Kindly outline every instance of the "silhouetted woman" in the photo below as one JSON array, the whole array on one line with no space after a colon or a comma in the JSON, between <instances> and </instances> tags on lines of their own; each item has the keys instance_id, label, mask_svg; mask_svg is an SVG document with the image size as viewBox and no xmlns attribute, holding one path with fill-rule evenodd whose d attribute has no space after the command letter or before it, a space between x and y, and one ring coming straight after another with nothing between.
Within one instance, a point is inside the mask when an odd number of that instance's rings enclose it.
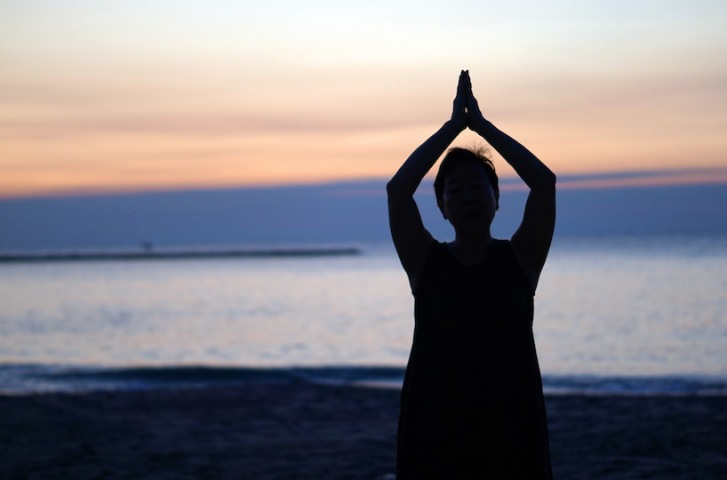
<instances>
[{"instance_id":1,"label":"silhouetted woman","mask_svg":"<svg viewBox=\"0 0 727 480\"><path fill-rule=\"evenodd\" d=\"M473 95L468 72L461 71L451 119L411 154L387 185L390 226L397 253L406 272L415 298L415 325L413 343L402 389L397 451L397 480L432 478L479 478L531 480L551 478L547 426L540 374L532 332L534 293L551 244L555 220L555 175L526 148L485 120ZM454 226L455 240L446 244L435 241L424 226L413 196L422 179L452 142L466 127L480 135L511 165L530 190L521 224L510 240L492 239L490 226L498 206L499 190L492 162L478 152L456 148L447 152L434 183L437 202L444 217Z\"/></svg>"}]
</instances>

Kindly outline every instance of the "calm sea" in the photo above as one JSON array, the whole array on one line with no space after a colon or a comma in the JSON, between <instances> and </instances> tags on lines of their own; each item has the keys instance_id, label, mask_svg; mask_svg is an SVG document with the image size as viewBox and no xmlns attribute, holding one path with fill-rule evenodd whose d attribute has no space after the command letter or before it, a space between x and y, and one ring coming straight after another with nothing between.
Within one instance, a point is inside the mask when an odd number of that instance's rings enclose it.
<instances>
[{"instance_id":1,"label":"calm sea","mask_svg":"<svg viewBox=\"0 0 727 480\"><path fill-rule=\"evenodd\" d=\"M0 391L8 393L103 389L157 388L260 381L354 382L399 386L412 339L413 303L404 274L390 245L362 246L361 255L157 260L5 263L0 265ZM607 238L556 239L536 296L535 334L546 391L563 393L682 394L727 394L727 237L611 237Z\"/></svg>"}]
</instances>

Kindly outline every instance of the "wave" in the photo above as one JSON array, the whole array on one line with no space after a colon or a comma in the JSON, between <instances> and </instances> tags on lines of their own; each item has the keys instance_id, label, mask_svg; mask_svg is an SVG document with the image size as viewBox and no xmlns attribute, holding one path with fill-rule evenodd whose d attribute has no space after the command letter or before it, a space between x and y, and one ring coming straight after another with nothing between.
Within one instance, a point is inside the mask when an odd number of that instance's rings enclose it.
<instances>
[{"instance_id":1,"label":"wave","mask_svg":"<svg viewBox=\"0 0 727 480\"><path fill-rule=\"evenodd\" d=\"M698 375L689 376L685 375L671 376L667 375L651 376L589 376L583 375L565 376L545 375L543 379L544 391L547 395L603 395L626 396L654 396L658 395L673 396L688 396L692 395L705 396L727 396L727 378Z\"/></svg>"},{"instance_id":2,"label":"wave","mask_svg":"<svg viewBox=\"0 0 727 480\"><path fill-rule=\"evenodd\" d=\"M404 370L399 367L373 366L367 367L356 366L292 367L258 367L188 366L99 367L43 365L0 365L0 393L11 394L69 392L73 393L100 390L126 390L209 387L227 385L242 385L260 383L273 383L280 384L301 382L336 385L379 385L399 388L403 379Z\"/></svg>"},{"instance_id":3,"label":"wave","mask_svg":"<svg viewBox=\"0 0 727 480\"><path fill-rule=\"evenodd\" d=\"M243 386L253 384L268 383L283 384L300 382L329 385L400 389L404 375L404 368L395 366L330 366L264 367L185 366L99 367L34 365L0 365L0 394L35 394L65 392L74 393L103 390L112 391L182 388L200 388L220 386ZM544 375L543 382L545 395L656 396L727 396L727 377L693 376L626 376Z\"/></svg>"}]
</instances>

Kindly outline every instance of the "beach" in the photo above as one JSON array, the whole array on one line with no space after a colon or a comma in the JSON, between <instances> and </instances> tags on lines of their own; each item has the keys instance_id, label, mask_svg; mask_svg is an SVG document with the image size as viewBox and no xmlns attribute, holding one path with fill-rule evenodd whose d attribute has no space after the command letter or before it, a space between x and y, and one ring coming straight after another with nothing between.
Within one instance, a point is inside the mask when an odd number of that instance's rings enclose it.
<instances>
[{"instance_id":1,"label":"beach","mask_svg":"<svg viewBox=\"0 0 727 480\"><path fill-rule=\"evenodd\" d=\"M0 479L75 478L114 478L325 479L393 479L399 390L393 389L322 385L304 382L205 387L80 393L62 393L0 396ZM727 396L619 396L549 395L547 399L554 473L556 479L727 479Z\"/></svg>"}]
</instances>

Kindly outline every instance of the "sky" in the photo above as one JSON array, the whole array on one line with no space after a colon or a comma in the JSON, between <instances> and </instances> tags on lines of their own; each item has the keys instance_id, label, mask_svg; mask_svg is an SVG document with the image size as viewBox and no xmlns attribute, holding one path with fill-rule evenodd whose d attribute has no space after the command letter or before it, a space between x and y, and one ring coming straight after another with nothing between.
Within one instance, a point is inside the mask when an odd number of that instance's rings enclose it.
<instances>
[{"instance_id":1,"label":"sky","mask_svg":"<svg viewBox=\"0 0 727 480\"><path fill-rule=\"evenodd\" d=\"M0 0L0 197L294 184L390 177L411 151L448 119L460 69L469 69L480 106L488 119L531 149L559 175L609 174L641 171L638 182L649 182L642 172L670 173L673 182L727 182L727 2L651 0L577 1L334 1L306 0L196 1ZM473 146L479 139L467 132L455 143ZM506 176L513 172L495 156L499 171Z\"/></svg>"}]
</instances>

